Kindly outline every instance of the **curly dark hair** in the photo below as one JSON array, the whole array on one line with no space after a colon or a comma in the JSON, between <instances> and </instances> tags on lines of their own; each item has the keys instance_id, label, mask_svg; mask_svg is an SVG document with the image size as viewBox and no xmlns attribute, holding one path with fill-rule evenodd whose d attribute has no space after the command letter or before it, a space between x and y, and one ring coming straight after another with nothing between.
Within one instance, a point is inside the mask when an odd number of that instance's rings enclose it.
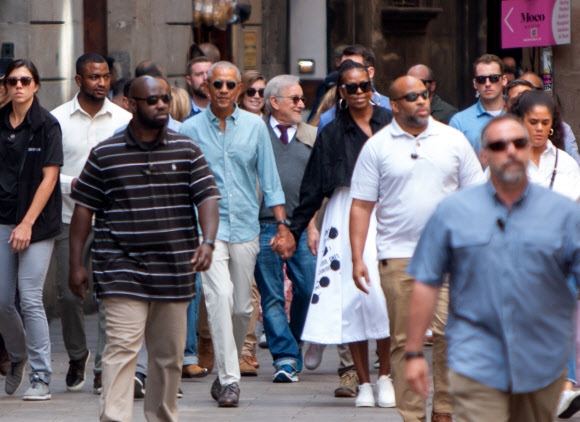
<instances>
[{"instance_id":1,"label":"curly dark hair","mask_svg":"<svg viewBox=\"0 0 580 422\"><path fill-rule=\"evenodd\" d=\"M517 116L523 120L525 115L531 111L536 106L543 106L547 108L552 118L552 126L553 132L550 136L550 139L554 146L565 151L564 138L564 133L562 125L562 121L558 107L552 96L544 91L532 90L522 93L518 100L510 108L509 112Z\"/></svg>"}]
</instances>

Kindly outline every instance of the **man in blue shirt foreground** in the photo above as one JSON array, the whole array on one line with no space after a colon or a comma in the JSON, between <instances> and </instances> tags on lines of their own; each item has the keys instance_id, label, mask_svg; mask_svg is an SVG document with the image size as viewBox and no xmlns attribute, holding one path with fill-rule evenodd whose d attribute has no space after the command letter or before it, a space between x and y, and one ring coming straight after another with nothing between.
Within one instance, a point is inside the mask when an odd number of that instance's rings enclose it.
<instances>
[{"instance_id":1,"label":"man in blue shirt foreground","mask_svg":"<svg viewBox=\"0 0 580 422\"><path fill-rule=\"evenodd\" d=\"M435 309L439 287L443 284L443 273L450 272L450 302L447 329L449 378L457 421L546 421L553 420L573 342L576 297L566 283L570 274L580 281L580 211L577 204L544 188L528 183L526 168L531 155L527 130L514 116L502 116L491 121L483 130L481 158L490 171L490 182L455 194L442 201L425 228L407 271L416 279L409 312L406 354L406 378L413 389L426 398L429 391L428 365L422 354L423 336Z\"/></svg>"}]
</instances>

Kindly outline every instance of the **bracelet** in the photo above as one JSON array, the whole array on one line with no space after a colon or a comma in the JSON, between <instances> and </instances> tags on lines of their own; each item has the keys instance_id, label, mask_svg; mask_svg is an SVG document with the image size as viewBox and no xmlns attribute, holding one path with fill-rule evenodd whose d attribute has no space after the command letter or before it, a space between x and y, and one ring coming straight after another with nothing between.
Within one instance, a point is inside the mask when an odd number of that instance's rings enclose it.
<instances>
[{"instance_id":1,"label":"bracelet","mask_svg":"<svg viewBox=\"0 0 580 422\"><path fill-rule=\"evenodd\" d=\"M406 360L410 360L416 358L420 358L424 357L424 355L423 351L408 351L410 352L405 352L404 359Z\"/></svg>"},{"instance_id":2,"label":"bracelet","mask_svg":"<svg viewBox=\"0 0 580 422\"><path fill-rule=\"evenodd\" d=\"M202 243L208 244L212 249L215 249L215 245L213 240L209 239L204 239Z\"/></svg>"}]
</instances>

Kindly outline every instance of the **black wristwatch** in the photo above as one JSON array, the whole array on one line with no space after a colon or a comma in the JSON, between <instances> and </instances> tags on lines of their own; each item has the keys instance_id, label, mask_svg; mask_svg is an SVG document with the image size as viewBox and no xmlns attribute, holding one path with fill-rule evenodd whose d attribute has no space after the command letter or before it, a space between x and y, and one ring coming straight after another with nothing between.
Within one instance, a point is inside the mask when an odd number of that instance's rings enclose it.
<instances>
[{"instance_id":1,"label":"black wristwatch","mask_svg":"<svg viewBox=\"0 0 580 422\"><path fill-rule=\"evenodd\" d=\"M423 351L410 351L405 353L404 358L406 360L410 360L416 358L423 358L424 356L424 355Z\"/></svg>"},{"instance_id":2,"label":"black wristwatch","mask_svg":"<svg viewBox=\"0 0 580 422\"><path fill-rule=\"evenodd\" d=\"M282 219L284 220L280 220L276 222L277 225L281 225L281 224L286 226L289 227L290 227L291 224L289 220L287 219Z\"/></svg>"},{"instance_id":3,"label":"black wristwatch","mask_svg":"<svg viewBox=\"0 0 580 422\"><path fill-rule=\"evenodd\" d=\"M202 243L208 244L212 249L215 249L215 244L213 240L209 239L204 239Z\"/></svg>"}]
</instances>

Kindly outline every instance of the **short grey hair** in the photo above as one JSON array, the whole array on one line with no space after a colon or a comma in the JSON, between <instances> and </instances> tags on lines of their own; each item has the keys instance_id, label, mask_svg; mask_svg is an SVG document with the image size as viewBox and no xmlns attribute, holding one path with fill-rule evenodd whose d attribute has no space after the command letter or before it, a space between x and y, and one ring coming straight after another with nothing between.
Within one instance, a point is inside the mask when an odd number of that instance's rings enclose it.
<instances>
[{"instance_id":1,"label":"short grey hair","mask_svg":"<svg viewBox=\"0 0 580 422\"><path fill-rule=\"evenodd\" d=\"M212 80L213 72L214 72L216 68L221 67L219 68L234 69L236 73L236 75L237 83L241 83L241 73L237 66L236 66L230 62L224 61L220 61L213 64L208 71L207 76L207 80L210 81Z\"/></svg>"},{"instance_id":2,"label":"short grey hair","mask_svg":"<svg viewBox=\"0 0 580 422\"><path fill-rule=\"evenodd\" d=\"M518 125L522 129L524 136L524 138L530 141L529 133L527 129L520 118L512 114L506 114L499 116L495 117L486 124L481 133L481 143L482 147L486 147L489 141L488 134L489 129L496 124L505 121L512 121Z\"/></svg>"},{"instance_id":3,"label":"short grey hair","mask_svg":"<svg viewBox=\"0 0 580 422\"><path fill-rule=\"evenodd\" d=\"M283 75L279 75L271 79L267 84L264 91L264 96L267 113L272 113L272 106L270 101L270 97L273 96L277 97L281 95L283 89L300 83L299 77L294 75L285 74Z\"/></svg>"}]
</instances>

